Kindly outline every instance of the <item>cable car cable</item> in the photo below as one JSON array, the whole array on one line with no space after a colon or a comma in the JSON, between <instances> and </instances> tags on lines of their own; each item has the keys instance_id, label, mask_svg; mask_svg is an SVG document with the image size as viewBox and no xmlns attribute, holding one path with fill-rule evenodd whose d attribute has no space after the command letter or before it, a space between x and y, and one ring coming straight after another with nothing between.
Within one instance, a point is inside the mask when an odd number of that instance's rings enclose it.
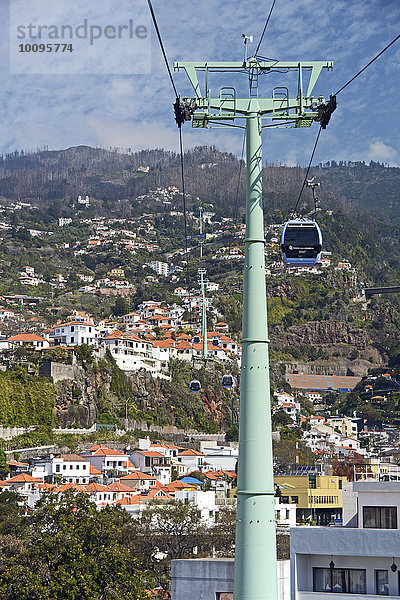
<instances>
[{"instance_id":1,"label":"cable car cable","mask_svg":"<svg viewBox=\"0 0 400 600\"><path fill-rule=\"evenodd\" d=\"M258 51L263 40L263 38L270 20L272 12L274 8L276 1L277 0L273 0L267 19L259 41L255 52L255 55L257 55Z\"/></svg>"},{"instance_id":2,"label":"cable car cable","mask_svg":"<svg viewBox=\"0 0 400 600\"><path fill-rule=\"evenodd\" d=\"M348 81L336 91L337 92L330 97L334 98L340 93L361 74L371 65L387 50L397 41L400 39L400 33L388 44L372 59ZM302 195L311 166L312 161L314 156L319 139L322 128L325 128L322 123L317 136L312 152L310 160L304 180L293 212L296 212L299 203ZM329 122L330 114L328 120Z\"/></svg>"},{"instance_id":3,"label":"cable car cable","mask_svg":"<svg viewBox=\"0 0 400 600\"><path fill-rule=\"evenodd\" d=\"M179 139L180 153L181 175L182 189L183 203L184 225L184 231L185 243L184 250L185 248L186 268L186 283L189 292L189 285L190 281L189 276L189 259L188 246L187 223L186 198L185 191L184 166L183 150L182 133L182 129L183 128L179 127Z\"/></svg>"},{"instance_id":4,"label":"cable car cable","mask_svg":"<svg viewBox=\"0 0 400 600\"><path fill-rule=\"evenodd\" d=\"M299 204L304 188L306 184L309 173L314 156L318 143L322 129L320 125L315 141L307 169L302 185L293 213L295 213Z\"/></svg>"},{"instance_id":5,"label":"cable car cable","mask_svg":"<svg viewBox=\"0 0 400 600\"><path fill-rule=\"evenodd\" d=\"M400 39L400 34L399 34L384 48L370 61L357 73L345 84L335 93L335 96L339 94L341 92L352 82L363 72L377 59L388 49L398 40Z\"/></svg>"},{"instance_id":6,"label":"cable car cable","mask_svg":"<svg viewBox=\"0 0 400 600\"><path fill-rule=\"evenodd\" d=\"M171 83L176 97L180 96L177 91L169 65L167 57L162 40L161 35L152 5L151 0L147 0L147 1L153 22L156 32L161 50Z\"/></svg>"},{"instance_id":7,"label":"cable car cable","mask_svg":"<svg viewBox=\"0 0 400 600\"><path fill-rule=\"evenodd\" d=\"M181 125L187 118L184 114L184 109L181 104L179 95L173 78L160 32L152 5L151 0L147 0L152 19L156 32L162 54L172 87L176 97L174 105L175 119L177 123L179 131L179 142L180 154L181 174L182 186L183 204L184 224L185 246L184 244L186 263L186 284L189 289L189 261L187 239L187 221L186 200L185 191L184 168L183 149Z\"/></svg>"}]
</instances>

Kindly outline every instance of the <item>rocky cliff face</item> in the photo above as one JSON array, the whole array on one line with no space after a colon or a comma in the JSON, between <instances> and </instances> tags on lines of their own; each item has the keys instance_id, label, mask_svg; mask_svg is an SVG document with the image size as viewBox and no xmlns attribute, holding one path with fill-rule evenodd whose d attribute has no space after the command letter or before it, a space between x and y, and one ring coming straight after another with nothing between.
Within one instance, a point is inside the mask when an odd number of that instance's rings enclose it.
<instances>
[{"instance_id":1,"label":"rocky cliff face","mask_svg":"<svg viewBox=\"0 0 400 600\"><path fill-rule=\"evenodd\" d=\"M185 429L213 430L209 423L216 423L220 426L231 422L231 399L221 386L222 373L211 368L196 373L202 384L201 394L190 393L187 380L177 384L169 380L153 378L146 370L140 370L127 374L130 384L128 402L149 417L149 422L165 425L173 425ZM63 428L78 422L84 427L90 427L97 419L105 398L117 405L120 416L124 417L125 405L124 401L116 398L111 389L111 373L105 370L94 373L86 371L81 367L74 367L73 379L71 372L65 370L65 376L62 380L58 369L58 375L55 417ZM237 390L233 390L232 395L238 395Z\"/></svg>"},{"instance_id":2,"label":"rocky cliff face","mask_svg":"<svg viewBox=\"0 0 400 600\"><path fill-rule=\"evenodd\" d=\"M301 325L294 325L285 330L283 326L279 325L272 327L270 333L271 343L271 347L277 351L281 351L287 346L298 346L302 345L313 346L320 348L328 355L332 356L334 354L345 358L349 356L353 350L357 350L361 358L367 359L372 359L372 363L379 365L383 363L383 358L379 352L371 343L364 330L355 327L345 322L340 322L323 321L319 322L311 322Z\"/></svg>"},{"instance_id":3,"label":"rocky cliff face","mask_svg":"<svg viewBox=\"0 0 400 600\"><path fill-rule=\"evenodd\" d=\"M75 423L78 423L84 427L90 427L96 420L98 414L99 394L99 390L104 388L109 390L111 381L110 375L105 371L97 373L86 373L82 367L74 366L73 378L71 378L71 373L66 373L66 378L62 379L58 378L55 412L55 417L63 428Z\"/></svg>"}]
</instances>

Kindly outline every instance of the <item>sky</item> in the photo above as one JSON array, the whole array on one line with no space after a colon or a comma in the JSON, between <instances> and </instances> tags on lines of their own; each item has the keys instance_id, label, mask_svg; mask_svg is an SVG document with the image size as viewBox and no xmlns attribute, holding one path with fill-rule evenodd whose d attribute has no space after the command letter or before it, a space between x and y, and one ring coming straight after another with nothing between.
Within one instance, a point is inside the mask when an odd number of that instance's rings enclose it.
<instances>
[{"instance_id":1,"label":"sky","mask_svg":"<svg viewBox=\"0 0 400 600\"><path fill-rule=\"evenodd\" d=\"M178 152L178 138L172 107L175 98L144 0L85 0L52 0L52 5L61 8L63 23L76 23L87 17L89 23L118 25L129 21L148 28L149 34L146 40L115 40L107 45L104 40L86 41L87 58L81 54L81 64L74 67L69 56L18 55L17 48L22 39L16 39L15 26L32 22L49 23L49 0L12 0L12 12L8 0L0 0L0 153L41 148L60 149L81 145L138 150L146 148L163 148ZM315 87L316 95L328 96L336 91L400 32L400 0L277 0L258 54L276 60L332 60L334 71L323 71ZM380 161L395 166L400 166L400 113L398 109L400 86L400 40L338 96L338 107L326 130L322 132L314 163L336 160ZM255 44L247 46L254 53L272 1L252 0L221 3L214 0L204 0L200 3L189 0L152 0L169 62L197 60L203 61L242 60L244 53L242 34L254 35ZM308 165L318 125L308 129L266 130L263 135L263 159L269 163ZM205 144L241 155L242 131L233 129L192 130L190 123L184 123L184 148ZM183 71L174 74L175 85L182 96L190 93L190 87ZM260 96L272 96L272 79L264 77ZM274 78L273 85L287 85L286 74ZM234 75L231 85L243 85L243 75ZM214 74L213 84L217 90L219 82ZM82 40L73 39L73 44L83 44ZM49 67L50 57L55 70Z\"/></svg>"}]
</instances>

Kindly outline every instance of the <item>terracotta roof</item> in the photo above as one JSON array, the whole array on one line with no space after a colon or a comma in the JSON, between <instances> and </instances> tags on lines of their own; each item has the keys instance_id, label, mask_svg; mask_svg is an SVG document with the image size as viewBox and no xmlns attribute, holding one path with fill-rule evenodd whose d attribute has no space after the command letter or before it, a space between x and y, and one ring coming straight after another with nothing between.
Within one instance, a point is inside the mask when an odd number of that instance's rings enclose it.
<instances>
[{"instance_id":1,"label":"terracotta roof","mask_svg":"<svg viewBox=\"0 0 400 600\"><path fill-rule=\"evenodd\" d=\"M168 449L179 449L179 447L175 445L171 444L159 443L152 443L151 445L150 443L150 448L155 447L163 448Z\"/></svg>"},{"instance_id":2,"label":"terracotta roof","mask_svg":"<svg viewBox=\"0 0 400 600\"><path fill-rule=\"evenodd\" d=\"M72 490L82 492L80 491L85 491L85 488L77 484L71 483L66 483L68 484L61 485L54 488L54 492L59 493L63 493L68 490Z\"/></svg>"},{"instance_id":3,"label":"terracotta roof","mask_svg":"<svg viewBox=\"0 0 400 600\"><path fill-rule=\"evenodd\" d=\"M72 320L67 322L58 324L58 323L53 327L57 328L64 327L71 325L83 325L87 326L94 327L94 324L89 322Z\"/></svg>"},{"instance_id":4,"label":"terracotta roof","mask_svg":"<svg viewBox=\"0 0 400 600\"><path fill-rule=\"evenodd\" d=\"M190 484L185 483L179 480L177 480L170 483L166 486L166 489L170 492L174 492L181 489L193 489L193 490L197 489L196 487Z\"/></svg>"},{"instance_id":5,"label":"terracotta roof","mask_svg":"<svg viewBox=\"0 0 400 600\"><path fill-rule=\"evenodd\" d=\"M120 452L116 450L113 450L108 448L102 447L95 451L92 455L93 456L122 456L126 457L127 455Z\"/></svg>"},{"instance_id":6,"label":"terracotta roof","mask_svg":"<svg viewBox=\"0 0 400 600\"><path fill-rule=\"evenodd\" d=\"M149 457L163 457L163 455L161 453L153 451L143 451L137 450L136 452L144 456Z\"/></svg>"},{"instance_id":7,"label":"terracotta roof","mask_svg":"<svg viewBox=\"0 0 400 600\"><path fill-rule=\"evenodd\" d=\"M25 463L14 460L8 460L7 463L10 466L27 467L29 467L29 463Z\"/></svg>"},{"instance_id":8,"label":"terracotta roof","mask_svg":"<svg viewBox=\"0 0 400 600\"><path fill-rule=\"evenodd\" d=\"M178 457L183 456L205 456L204 453L197 451L193 449L188 449L181 452L177 455Z\"/></svg>"},{"instance_id":9,"label":"terracotta roof","mask_svg":"<svg viewBox=\"0 0 400 600\"><path fill-rule=\"evenodd\" d=\"M35 334L33 334L22 333L10 337L7 341L49 341L44 338Z\"/></svg>"},{"instance_id":10,"label":"terracotta roof","mask_svg":"<svg viewBox=\"0 0 400 600\"><path fill-rule=\"evenodd\" d=\"M116 481L107 487L114 492L120 492L135 493L133 489L130 487L125 485L118 481Z\"/></svg>"},{"instance_id":11,"label":"terracotta roof","mask_svg":"<svg viewBox=\"0 0 400 600\"><path fill-rule=\"evenodd\" d=\"M21 473L7 480L10 484L15 483L24 483L22 482L31 483L43 483L42 479L36 478L26 473Z\"/></svg>"},{"instance_id":12,"label":"terracotta roof","mask_svg":"<svg viewBox=\"0 0 400 600\"><path fill-rule=\"evenodd\" d=\"M55 457L57 459L62 459L67 462L78 462L76 461L83 462L88 462L88 459L76 454L62 454Z\"/></svg>"},{"instance_id":13,"label":"terracotta roof","mask_svg":"<svg viewBox=\"0 0 400 600\"><path fill-rule=\"evenodd\" d=\"M136 472L131 473L120 478L120 481L129 479L134 480L155 480L155 477L141 472L140 471L136 471Z\"/></svg>"},{"instance_id":14,"label":"terracotta roof","mask_svg":"<svg viewBox=\"0 0 400 600\"><path fill-rule=\"evenodd\" d=\"M101 476L102 474L103 473L91 465L90 466L90 475L97 476Z\"/></svg>"},{"instance_id":15,"label":"terracotta roof","mask_svg":"<svg viewBox=\"0 0 400 600\"><path fill-rule=\"evenodd\" d=\"M86 485L84 489L89 492L104 492L109 491L109 487L96 483L93 483Z\"/></svg>"},{"instance_id":16,"label":"terracotta roof","mask_svg":"<svg viewBox=\"0 0 400 600\"><path fill-rule=\"evenodd\" d=\"M114 502L114 504L117 504L123 506L128 506L137 505L141 503L141 500L138 494L135 496L125 497Z\"/></svg>"}]
</instances>

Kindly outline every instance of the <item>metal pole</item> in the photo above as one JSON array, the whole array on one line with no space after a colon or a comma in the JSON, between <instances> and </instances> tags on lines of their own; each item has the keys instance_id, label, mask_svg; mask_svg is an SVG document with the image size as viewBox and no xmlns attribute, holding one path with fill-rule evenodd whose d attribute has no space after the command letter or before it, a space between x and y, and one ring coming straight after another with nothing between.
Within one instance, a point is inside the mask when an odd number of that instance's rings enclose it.
<instances>
[{"instance_id":1,"label":"metal pole","mask_svg":"<svg viewBox=\"0 0 400 600\"><path fill-rule=\"evenodd\" d=\"M202 357L206 359L208 355L207 334L207 322L206 303L205 292L204 279L205 269L199 269L200 279L201 284L202 302L202 330L203 342Z\"/></svg>"},{"instance_id":2,"label":"metal pole","mask_svg":"<svg viewBox=\"0 0 400 600\"><path fill-rule=\"evenodd\" d=\"M277 572L271 424L266 294L264 248L264 232L262 198L262 154L261 121L258 111L258 101L253 99L246 121L247 175L247 191L243 317L239 443L239 464L238 471L236 545L234 583L234 600L277 600Z\"/></svg>"}]
</instances>

